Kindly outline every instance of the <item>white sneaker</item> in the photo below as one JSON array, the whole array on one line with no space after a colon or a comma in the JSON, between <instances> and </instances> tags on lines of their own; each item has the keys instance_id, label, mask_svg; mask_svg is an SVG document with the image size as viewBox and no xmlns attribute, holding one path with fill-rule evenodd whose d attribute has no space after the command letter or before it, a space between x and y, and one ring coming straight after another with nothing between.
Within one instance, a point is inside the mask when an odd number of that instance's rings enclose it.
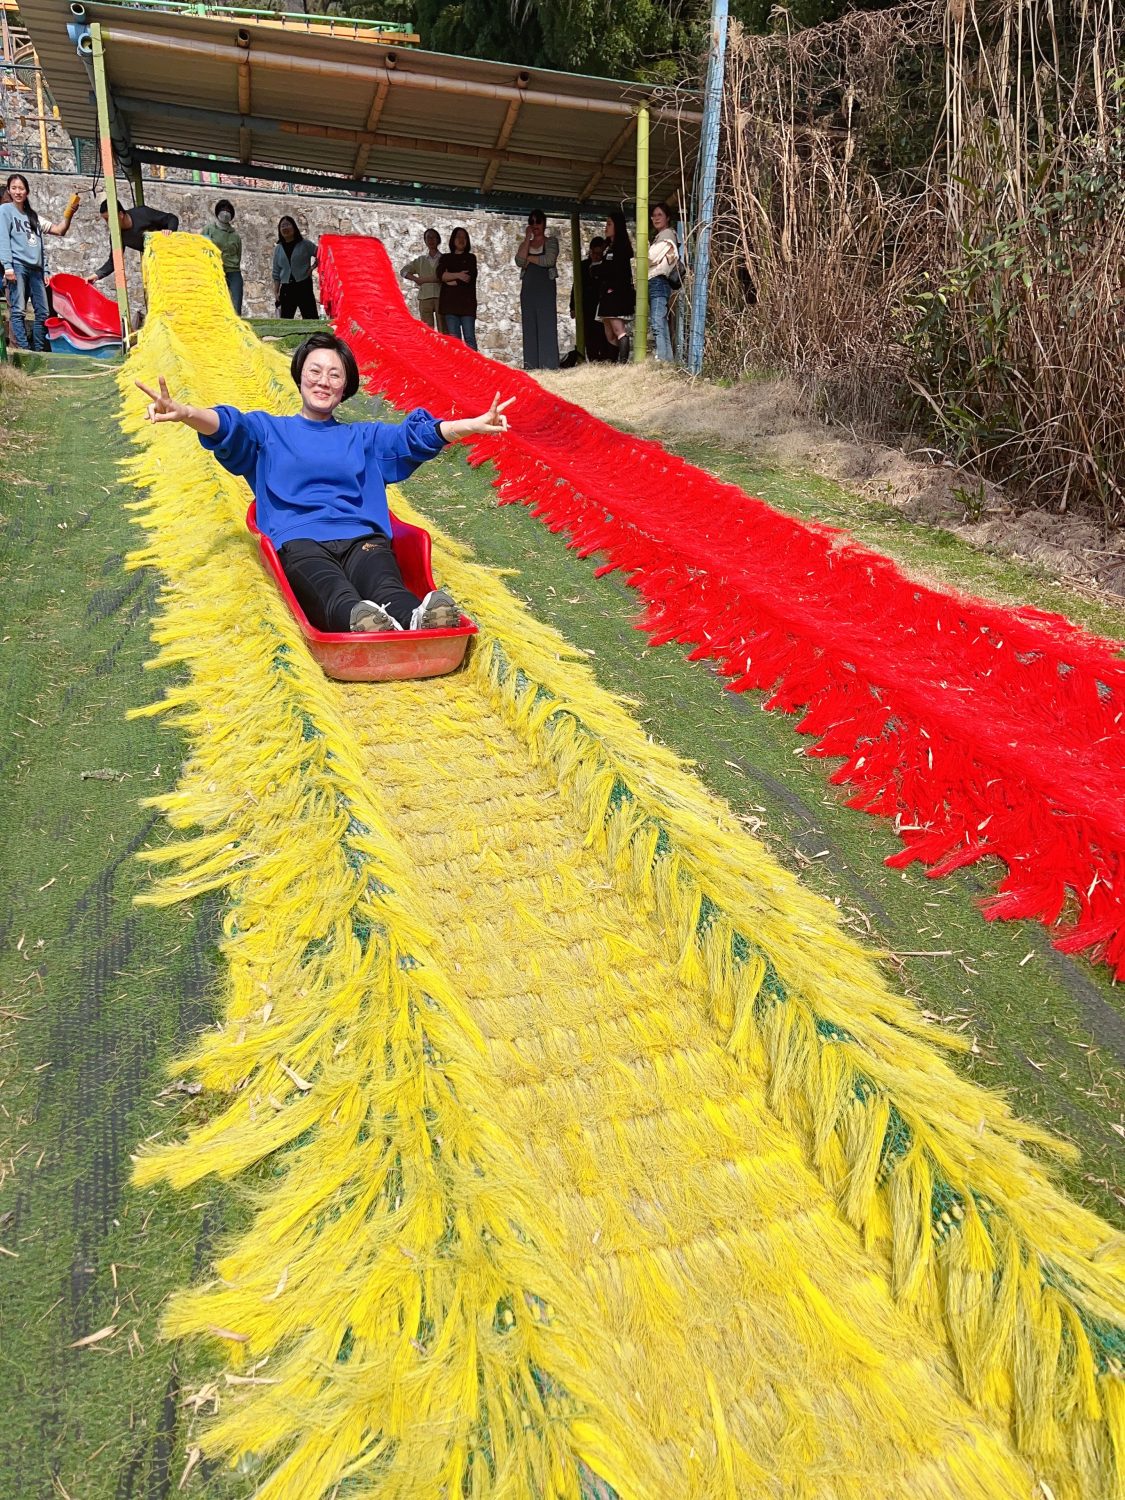
<instances>
[{"instance_id":1,"label":"white sneaker","mask_svg":"<svg viewBox=\"0 0 1125 1500\"><path fill-rule=\"evenodd\" d=\"M380 633L404 629L383 606L371 600L361 600L351 611L349 627L352 632L365 633Z\"/></svg>"},{"instance_id":2,"label":"white sneaker","mask_svg":"<svg viewBox=\"0 0 1125 1500\"><path fill-rule=\"evenodd\" d=\"M438 589L429 592L413 612L409 626L410 630L449 629L457 627L460 622L460 610L450 595L444 590Z\"/></svg>"}]
</instances>

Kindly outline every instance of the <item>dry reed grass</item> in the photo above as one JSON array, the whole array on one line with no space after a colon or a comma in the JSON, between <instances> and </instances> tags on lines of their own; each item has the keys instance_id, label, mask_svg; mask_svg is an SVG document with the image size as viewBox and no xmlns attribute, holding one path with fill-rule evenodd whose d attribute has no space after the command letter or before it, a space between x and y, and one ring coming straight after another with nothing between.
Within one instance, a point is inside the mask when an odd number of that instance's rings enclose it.
<instances>
[{"instance_id":1,"label":"dry reed grass","mask_svg":"<svg viewBox=\"0 0 1125 1500\"><path fill-rule=\"evenodd\" d=\"M959 460L974 461L988 477L1012 481L1038 504L1093 510L1108 527L1125 513L1117 476L1125 450L1125 396L1119 376L1125 227L1125 79L1117 71L1118 20L1112 0L1003 0L988 6L957 0L947 7L922 1L801 31L784 24L770 36L751 36L732 26L725 96L724 186L715 227L718 331L711 348L716 369L732 375L760 365L792 372L817 408L841 420L894 429L921 420Z\"/></svg>"}]
</instances>

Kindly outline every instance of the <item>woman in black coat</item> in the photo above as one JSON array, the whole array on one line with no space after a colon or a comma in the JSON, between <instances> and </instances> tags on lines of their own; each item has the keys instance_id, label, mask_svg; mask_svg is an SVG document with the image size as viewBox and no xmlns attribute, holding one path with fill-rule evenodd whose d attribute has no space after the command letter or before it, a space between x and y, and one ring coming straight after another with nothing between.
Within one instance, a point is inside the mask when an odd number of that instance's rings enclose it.
<instances>
[{"instance_id":1,"label":"woman in black coat","mask_svg":"<svg viewBox=\"0 0 1125 1500\"><path fill-rule=\"evenodd\" d=\"M616 349L617 363L627 363L630 352L630 341L626 329L625 319L632 316L635 310L635 292L631 263L634 253L623 212L616 211L606 221L604 233L606 243L602 259L590 268L598 294L596 317L602 322L608 344Z\"/></svg>"}]
</instances>

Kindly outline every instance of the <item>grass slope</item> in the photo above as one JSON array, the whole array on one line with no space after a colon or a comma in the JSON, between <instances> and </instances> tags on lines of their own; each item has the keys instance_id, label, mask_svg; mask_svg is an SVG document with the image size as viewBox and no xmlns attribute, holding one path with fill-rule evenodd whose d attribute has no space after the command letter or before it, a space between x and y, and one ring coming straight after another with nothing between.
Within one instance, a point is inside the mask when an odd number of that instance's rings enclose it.
<instances>
[{"instance_id":1,"label":"grass slope","mask_svg":"<svg viewBox=\"0 0 1125 1500\"><path fill-rule=\"evenodd\" d=\"M882 860L899 846L888 823L849 809L827 779L831 767L805 756L791 719L761 711L762 694L729 694L703 663L689 663L675 646L652 651L632 625L639 599L616 575L594 579L595 559L581 560L519 505L497 508L487 474L448 454L406 486L413 502L449 532L469 543L480 561L518 570L514 584L534 610L588 654L603 686L631 697L650 732L691 761L709 788L723 796L776 856L832 901L862 936L893 951L901 982L923 1008L977 1042L967 1066L982 1083L1010 1091L1020 1112L1054 1128L1081 1147L1082 1163L1064 1175L1075 1196L1119 1225L1125 1225L1125 1182L1120 1180L1122 1122L1125 1118L1125 1003L1105 971L1056 953L1038 923L985 924L976 901L994 885L1000 868L983 866L934 883L916 871L888 871ZM877 546L881 527L897 533L902 561L964 588L1043 602L1044 581L1011 563L995 563L945 533L910 529L897 513L859 515L862 538ZM823 481L755 469L747 457L708 446L684 454L789 512L844 525L865 506ZM1075 608L1095 628L1111 628L1100 610ZM1083 603L1056 595L1049 600L1055 609Z\"/></svg>"},{"instance_id":2,"label":"grass slope","mask_svg":"<svg viewBox=\"0 0 1125 1500\"><path fill-rule=\"evenodd\" d=\"M0 733L7 810L0 833L0 1246L0 1377L6 1417L0 1428L0 1494L13 1499L68 1494L76 1500L138 1500L175 1493L188 1441L184 1392L204 1376L191 1351L160 1344L155 1331L164 1295L207 1267L212 1240L228 1216L224 1194L210 1188L190 1200L129 1188L130 1150L147 1133L174 1128L183 1095L161 1097L164 1061L213 1017L207 995L215 969L216 910L204 903L167 912L132 907L147 878L133 851L165 832L139 799L175 783L182 751L175 735L147 720L126 724L125 711L160 692L161 681L143 673L158 579L151 573L125 574L121 556L135 541L114 466L125 448L116 426L113 374L99 372L85 377L6 378L0 386L0 423L6 431L0 487L0 567L5 603L0 660L6 711ZM82 1348L73 1344L108 1327L116 1331Z\"/></svg>"},{"instance_id":3,"label":"grass slope","mask_svg":"<svg viewBox=\"0 0 1125 1500\"><path fill-rule=\"evenodd\" d=\"M0 834L0 1247L0 1369L7 1419L0 1430L0 1496L144 1500L175 1494L191 1444L192 1394L210 1377L204 1350L160 1345L155 1332L165 1294L208 1270L214 1242L238 1217L236 1198L214 1184L190 1197L129 1188L129 1151L146 1134L176 1130L183 1096L165 1094L164 1061L213 1018L207 995L216 971L217 910L205 903L159 912L130 904L147 879L131 853L165 832L138 800L174 782L183 748L167 727L123 720L126 709L155 697L162 684L143 672L157 579L123 572L120 560L133 541L114 464L123 455L112 372L52 373L47 378L0 383L0 572L6 597L0 651L6 709L0 740L9 804ZM805 759L789 722L758 711L757 698L725 694L713 676L672 649L651 652L631 626L637 600L616 578L593 580L593 562L579 560L520 507L497 508L486 477L449 455L411 482L412 497L442 525L471 543L482 561L516 567L532 607L588 652L604 685L634 697L651 732L697 762L701 776L861 931L897 950L935 954L900 958L902 979L924 1006L980 1040L970 1067L986 1081L1013 1089L1020 1109L1079 1141L1085 1158L1069 1180L1078 1196L1122 1224L1125 1214L1111 1168L1122 1114L1125 1022L1104 974L1054 954L1038 926L985 926L973 907L988 871L934 884L881 865L894 843L888 826L842 807L821 763ZM784 478L797 500L756 481L745 460L709 451L707 463L788 508L820 510L819 484ZM198 1468L190 1488L223 1497L249 1493L254 1477ZM952 574L979 588L969 565L950 548ZM85 1348L71 1345L108 1327L116 1331Z\"/></svg>"}]
</instances>

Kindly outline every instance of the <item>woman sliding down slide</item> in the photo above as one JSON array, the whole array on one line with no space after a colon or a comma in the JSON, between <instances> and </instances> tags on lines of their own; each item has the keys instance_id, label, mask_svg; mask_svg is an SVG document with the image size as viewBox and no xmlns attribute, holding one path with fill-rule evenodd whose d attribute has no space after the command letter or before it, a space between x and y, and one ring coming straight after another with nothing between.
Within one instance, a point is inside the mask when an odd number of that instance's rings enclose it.
<instances>
[{"instance_id":1,"label":"woman sliding down slide","mask_svg":"<svg viewBox=\"0 0 1125 1500\"><path fill-rule=\"evenodd\" d=\"M461 612L449 594L438 588L420 599L405 587L393 552L386 484L405 480L448 443L470 436L499 434L509 430L505 411L514 398L501 403L498 393L487 413L468 420L439 420L423 409L412 411L400 425L377 422L342 424L335 419L336 408L359 391L359 369L349 345L332 335L318 332L305 340L293 355L291 371L303 401L300 415L279 417L261 411L241 412L230 406L198 408L173 400L161 375L158 392L136 382L150 400L146 415L151 422L180 422L193 429L229 472L249 479L255 495L258 526L272 541L290 584L312 625L330 632L444 629L458 626Z\"/></svg>"}]
</instances>

